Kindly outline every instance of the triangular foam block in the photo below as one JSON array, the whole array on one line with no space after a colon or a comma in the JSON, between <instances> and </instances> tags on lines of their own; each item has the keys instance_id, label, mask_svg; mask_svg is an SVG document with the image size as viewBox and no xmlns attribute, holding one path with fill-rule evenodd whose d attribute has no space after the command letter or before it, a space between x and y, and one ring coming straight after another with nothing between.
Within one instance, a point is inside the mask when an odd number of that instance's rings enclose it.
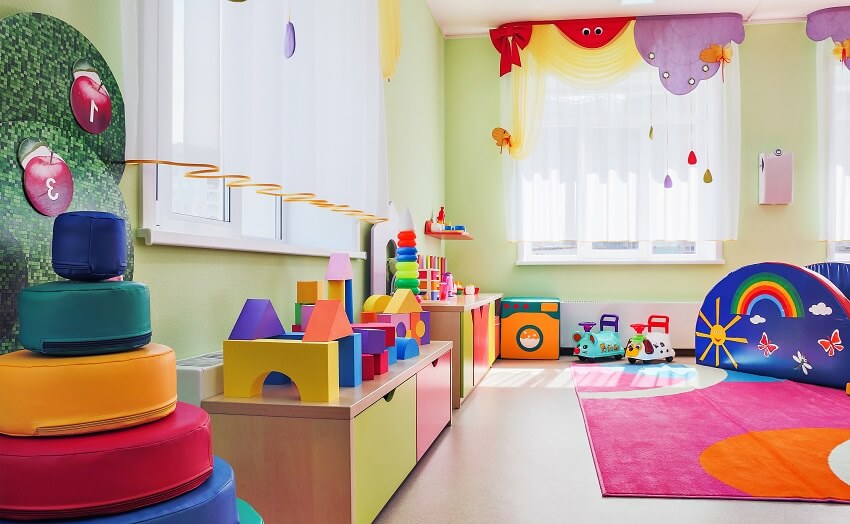
<instances>
[{"instance_id":1,"label":"triangular foam block","mask_svg":"<svg viewBox=\"0 0 850 524\"><path fill-rule=\"evenodd\" d=\"M270 300L266 299L247 299L229 336L229 340L253 340L277 336L286 333L278 317Z\"/></svg>"},{"instance_id":2,"label":"triangular foam block","mask_svg":"<svg viewBox=\"0 0 850 524\"><path fill-rule=\"evenodd\" d=\"M410 289L398 289L392 297L390 301L383 312L389 314L406 313L413 313L422 312L423 310L420 304L416 299Z\"/></svg>"},{"instance_id":3,"label":"triangular foam block","mask_svg":"<svg viewBox=\"0 0 850 524\"><path fill-rule=\"evenodd\" d=\"M353 330L351 325L343 308L342 302L337 300L320 300L316 304L310 317L309 323L306 327L303 340L306 342L330 342L352 334Z\"/></svg>"},{"instance_id":4,"label":"triangular foam block","mask_svg":"<svg viewBox=\"0 0 850 524\"><path fill-rule=\"evenodd\" d=\"M347 253L332 253L330 256L327 267L325 278L327 280L346 280L353 279L353 272L349 256Z\"/></svg>"}]
</instances>

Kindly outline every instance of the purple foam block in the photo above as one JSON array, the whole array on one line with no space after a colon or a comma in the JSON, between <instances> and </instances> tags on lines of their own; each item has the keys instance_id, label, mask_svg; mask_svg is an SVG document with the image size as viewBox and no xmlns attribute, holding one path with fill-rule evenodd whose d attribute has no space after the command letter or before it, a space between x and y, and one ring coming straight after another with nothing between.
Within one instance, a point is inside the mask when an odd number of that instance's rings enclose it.
<instances>
[{"instance_id":1,"label":"purple foam block","mask_svg":"<svg viewBox=\"0 0 850 524\"><path fill-rule=\"evenodd\" d=\"M303 304L301 307L301 324L305 329L309 325L309 321L314 310L316 305L308 304Z\"/></svg>"},{"instance_id":2,"label":"purple foam block","mask_svg":"<svg viewBox=\"0 0 850 524\"><path fill-rule=\"evenodd\" d=\"M381 353L386 349L385 338L385 333L383 330L359 328L353 328L354 332L361 334L361 341L362 353L377 355Z\"/></svg>"},{"instance_id":3,"label":"purple foam block","mask_svg":"<svg viewBox=\"0 0 850 524\"><path fill-rule=\"evenodd\" d=\"M253 340L272 337L286 333L278 317L270 300L266 299L247 299L229 336L230 340Z\"/></svg>"}]
</instances>

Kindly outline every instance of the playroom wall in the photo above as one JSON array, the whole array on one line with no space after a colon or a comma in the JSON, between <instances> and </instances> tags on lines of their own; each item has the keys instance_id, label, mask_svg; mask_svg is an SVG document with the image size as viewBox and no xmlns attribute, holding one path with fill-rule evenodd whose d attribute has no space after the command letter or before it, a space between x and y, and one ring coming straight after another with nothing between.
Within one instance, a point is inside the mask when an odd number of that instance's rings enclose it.
<instances>
[{"instance_id":1,"label":"playroom wall","mask_svg":"<svg viewBox=\"0 0 850 524\"><path fill-rule=\"evenodd\" d=\"M783 261L802 265L825 260L826 244L818 241L818 206L815 56L815 44L805 36L805 23L746 25L746 39L739 47L742 111L742 146L739 240L724 243L724 265L600 265L516 266L516 246L506 241L500 153L489 133L495 126L510 127L499 119L499 57L487 37L449 39L446 44L446 180L447 213L455 223L464 223L476 239L470 242L447 242L446 252L455 278L474 283L484 290L501 291L508 295L556 296L566 300L598 300L701 301L714 284L731 271L743 265L764 261ZM774 151L777 147L794 154L794 203L786 206L758 206L758 153Z\"/></svg>"},{"instance_id":2,"label":"playroom wall","mask_svg":"<svg viewBox=\"0 0 850 524\"><path fill-rule=\"evenodd\" d=\"M150 286L154 340L173 347L180 358L220 349L222 339L227 336L246 298L271 298L285 325L292 323L296 280L323 280L327 258L292 256L163 246L147 246L137 240L135 246L135 279ZM402 4L403 48L396 74L386 88L389 183L390 195L400 207L410 206L418 220L424 223L427 213L444 201L443 79L444 59L443 38L423 0L404 0ZM117 79L122 82L121 64L120 2L113 0L0 0L0 17L21 12L42 12L61 19L74 26L91 40L107 60ZM120 186L126 200L131 220L139 224L138 170L130 166ZM355 260L355 303L363 304L367 267L363 260ZM440 246L423 239L423 247L435 255Z\"/></svg>"}]
</instances>

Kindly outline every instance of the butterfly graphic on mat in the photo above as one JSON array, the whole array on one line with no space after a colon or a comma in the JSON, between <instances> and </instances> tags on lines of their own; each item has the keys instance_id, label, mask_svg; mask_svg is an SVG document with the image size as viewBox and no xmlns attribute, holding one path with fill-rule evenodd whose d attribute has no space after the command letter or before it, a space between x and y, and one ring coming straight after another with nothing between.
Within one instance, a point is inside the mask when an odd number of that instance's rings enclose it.
<instances>
[{"instance_id":1,"label":"butterfly graphic on mat","mask_svg":"<svg viewBox=\"0 0 850 524\"><path fill-rule=\"evenodd\" d=\"M759 350L763 351L765 357L769 357L779 346L770 342L766 333L764 331L757 346Z\"/></svg>"},{"instance_id":2,"label":"butterfly graphic on mat","mask_svg":"<svg viewBox=\"0 0 850 524\"><path fill-rule=\"evenodd\" d=\"M836 351L842 351L844 348L838 329L835 329L829 339L819 339L818 342L819 344L830 357L834 356Z\"/></svg>"}]
</instances>

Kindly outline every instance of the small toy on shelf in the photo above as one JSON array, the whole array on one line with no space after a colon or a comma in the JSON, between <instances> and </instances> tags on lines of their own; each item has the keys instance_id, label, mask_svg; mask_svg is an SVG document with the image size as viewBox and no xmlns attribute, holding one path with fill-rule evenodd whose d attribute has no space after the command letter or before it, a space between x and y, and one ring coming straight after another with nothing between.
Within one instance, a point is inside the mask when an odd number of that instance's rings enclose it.
<instances>
[{"instance_id":1,"label":"small toy on shelf","mask_svg":"<svg viewBox=\"0 0 850 524\"><path fill-rule=\"evenodd\" d=\"M597 324L593 322L582 322L578 324L585 330L574 332L573 339L576 345L574 353L580 361L611 357L617 360L624 358L625 350L622 346L619 334L619 316L611 314L603 314L600 318L598 333L591 333L592 328ZM613 330L604 330L610 326Z\"/></svg>"},{"instance_id":2,"label":"small toy on shelf","mask_svg":"<svg viewBox=\"0 0 850 524\"><path fill-rule=\"evenodd\" d=\"M425 224L425 234L429 236L441 239L462 240L473 240L472 236L467 232L464 225L453 225L449 222L445 220L445 208L441 207L436 220L427 220Z\"/></svg>"}]
</instances>

